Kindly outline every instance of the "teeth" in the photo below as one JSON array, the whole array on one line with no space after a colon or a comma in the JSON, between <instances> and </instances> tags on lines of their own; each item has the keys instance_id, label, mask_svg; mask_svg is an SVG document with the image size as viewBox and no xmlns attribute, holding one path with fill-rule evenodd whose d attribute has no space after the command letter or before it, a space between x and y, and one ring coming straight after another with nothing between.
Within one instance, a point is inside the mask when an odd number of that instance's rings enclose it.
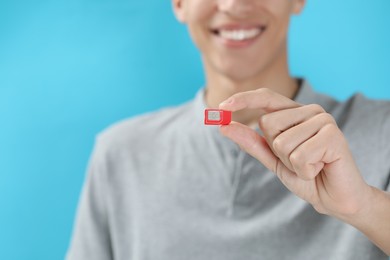
<instances>
[{"instance_id":1,"label":"teeth","mask_svg":"<svg viewBox=\"0 0 390 260\"><path fill-rule=\"evenodd\" d=\"M258 28L252 28L254 29L249 29L245 30L241 29L242 30L220 30L219 33L220 37L230 40L239 41L241 41L253 38L260 34L262 30Z\"/></svg>"}]
</instances>

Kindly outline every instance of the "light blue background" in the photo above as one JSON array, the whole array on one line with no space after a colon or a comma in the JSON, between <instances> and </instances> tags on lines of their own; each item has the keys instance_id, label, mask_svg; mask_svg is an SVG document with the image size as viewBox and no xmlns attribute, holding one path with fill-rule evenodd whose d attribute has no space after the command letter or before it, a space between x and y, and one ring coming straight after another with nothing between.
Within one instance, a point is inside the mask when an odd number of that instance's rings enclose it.
<instances>
[{"instance_id":1,"label":"light blue background","mask_svg":"<svg viewBox=\"0 0 390 260\"><path fill-rule=\"evenodd\" d=\"M94 141L95 134L114 121L165 106L178 104L191 98L203 82L202 69L196 49L192 45L185 28L176 22L171 12L169 0L60 0L38 0L32 1L0 0L0 259L63 259L71 233L74 215L87 161ZM302 16L293 20L290 46L292 71L298 75L305 75L317 89L343 99L358 90L373 98L390 98L390 67L389 0L340 0L310 1Z\"/></svg>"}]
</instances>

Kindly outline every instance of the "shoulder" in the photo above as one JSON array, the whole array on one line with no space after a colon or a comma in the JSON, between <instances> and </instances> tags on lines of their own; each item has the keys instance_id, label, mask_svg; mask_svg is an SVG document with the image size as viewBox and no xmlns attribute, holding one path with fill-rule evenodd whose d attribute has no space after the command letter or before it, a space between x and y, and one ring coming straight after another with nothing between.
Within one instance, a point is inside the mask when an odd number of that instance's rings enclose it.
<instances>
[{"instance_id":1,"label":"shoulder","mask_svg":"<svg viewBox=\"0 0 390 260\"><path fill-rule=\"evenodd\" d=\"M378 150L382 152L387 158L390 154L390 100L377 100L368 98L361 94L356 94L347 103L346 107L352 107L347 112L347 116L349 113L350 126L351 132L355 132L357 137L367 141L373 147L375 142Z\"/></svg>"},{"instance_id":2,"label":"shoulder","mask_svg":"<svg viewBox=\"0 0 390 260\"><path fill-rule=\"evenodd\" d=\"M390 100L381 100L371 99L367 97L362 94L358 93L350 98L347 103L353 103L355 111L359 113L365 115L369 114L372 116L382 118L382 119L389 116L390 108Z\"/></svg>"},{"instance_id":3,"label":"shoulder","mask_svg":"<svg viewBox=\"0 0 390 260\"><path fill-rule=\"evenodd\" d=\"M369 134L370 136L381 137L390 131L390 100L377 100L369 98L360 93L356 93L346 100L341 101L322 93L315 91L307 81L304 81L300 90L296 98L297 102L305 104L315 103L320 105L335 118L340 128L344 131L357 137L356 135L362 135Z\"/></svg>"},{"instance_id":4,"label":"shoulder","mask_svg":"<svg viewBox=\"0 0 390 260\"><path fill-rule=\"evenodd\" d=\"M368 98L361 94L356 94L344 102L340 102L336 109L335 113L339 114L337 119L339 126L342 130L349 144L351 150L362 174L368 183L377 187L382 187L388 178L390 166L389 155L390 157L390 101L382 100L376 100Z\"/></svg>"},{"instance_id":5,"label":"shoulder","mask_svg":"<svg viewBox=\"0 0 390 260\"><path fill-rule=\"evenodd\" d=\"M150 146L157 146L163 142L169 142L169 139L178 135L184 130L194 124L193 117L194 111L193 102L188 102L178 106L164 108L160 110L126 119L115 123L111 125L98 134L96 142L98 147L105 150L110 153L118 154L127 151L140 152L146 149L150 150Z\"/></svg>"},{"instance_id":6,"label":"shoulder","mask_svg":"<svg viewBox=\"0 0 390 260\"><path fill-rule=\"evenodd\" d=\"M334 112L342 115L341 121L348 121L348 124L358 128L365 128L369 129L371 133L375 133L378 135L383 135L385 130L388 134L390 131L390 100L379 100L371 99L367 97L362 94L358 93L351 97L347 100L339 103L337 107Z\"/></svg>"}]
</instances>

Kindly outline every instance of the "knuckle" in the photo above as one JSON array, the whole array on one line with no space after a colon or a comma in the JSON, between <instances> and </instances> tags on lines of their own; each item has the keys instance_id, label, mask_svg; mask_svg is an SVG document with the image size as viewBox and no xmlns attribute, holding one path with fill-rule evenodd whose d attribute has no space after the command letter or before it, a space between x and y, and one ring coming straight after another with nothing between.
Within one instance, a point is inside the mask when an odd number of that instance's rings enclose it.
<instances>
[{"instance_id":1,"label":"knuckle","mask_svg":"<svg viewBox=\"0 0 390 260\"><path fill-rule=\"evenodd\" d=\"M270 92L270 89L269 88L261 87L263 88L259 88L257 91L260 93L265 93L263 94L268 93Z\"/></svg>"},{"instance_id":2,"label":"knuckle","mask_svg":"<svg viewBox=\"0 0 390 260\"><path fill-rule=\"evenodd\" d=\"M328 123L323 127L323 131L324 131L326 135L334 136L334 135L339 133L340 132L339 128L334 124L332 123Z\"/></svg>"},{"instance_id":3,"label":"knuckle","mask_svg":"<svg viewBox=\"0 0 390 260\"><path fill-rule=\"evenodd\" d=\"M294 151L294 152L290 154L289 159L289 160L294 167L294 168L296 167L300 168L300 164L301 166L303 159L304 161L304 156L302 152L300 151Z\"/></svg>"},{"instance_id":4,"label":"knuckle","mask_svg":"<svg viewBox=\"0 0 390 260\"><path fill-rule=\"evenodd\" d=\"M261 116L259 120L259 124L262 129L267 129L268 127L271 123L270 124L271 119L269 115L268 114L264 114L266 115Z\"/></svg>"},{"instance_id":5,"label":"knuckle","mask_svg":"<svg viewBox=\"0 0 390 260\"><path fill-rule=\"evenodd\" d=\"M306 106L313 111L315 111L317 113L324 113L325 111L323 107L317 104L310 104Z\"/></svg>"},{"instance_id":6,"label":"knuckle","mask_svg":"<svg viewBox=\"0 0 390 260\"><path fill-rule=\"evenodd\" d=\"M333 117L333 116L328 113L322 113L316 116L319 121L326 126L329 125L336 125L336 123Z\"/></svg>"},{"instance_id":7,"label":"knuckle","mask_svg":"<svg viewBox=\"0 0 390 260\"><path fill-rule=\"evenodd\" d=\"M342 132L336 125L332 124L326 124L322 129L323 134L324 138L328 139L333 146L333 148L338 147L348 146L348 145L345 138L343 133Z\"/></svg>"},{"instance_id":8,"label":"knuckle","mask_svg":"<svg viewBox=\"0 0 390 260\"><path fill-rule=\"evenodd\" d=\"M311 180L313 177L311 173L307 169L307 167L305 167L305 162L306 162L304 153L300 151L295 151L289 156L289 160L294 170L299 177L305 180Z\"/></svg>"},{"instance_id":9,"label":"knuckle","mask_svg":"<svg viewBox=\"0 0 390 260\"><path fill-rule=\"evenodd\" d=\"M231 100L236 103L242 102L246 102L251 95L253 95L253 92L255 91L247 91L243 92L240 92L235 94L231 96Z\"/></svg>"},{"instance_id":10,"label":"knuckle","mask_svg":"<svg viewBox=\"0 0 390 260\"><path fill-rule=\"evenodd\" d=\"M264 96L268 97L272 95L273 92L268 88L259 88L257 91L257 93L263 96Z\"/></svg>"},{"instance_id":11,"label":"knuckle","mask_svg":"<svg viewBox=\"0 0 390 260\"><path fill-rule=\"evenodd\" d=\"M279 154L283 154L288 148L288 146L286 142L283 137L279 137L279 136L275 138L272 144L274 150Z\"/></svg>"},{"instance_id":12,"label":"knuckle","mask_svg":"<svg viewBox=\"0 0 390 260\"><path fill-rule=\"evenodd\" d=\"M243 99L244 95L244 93L242 92L238 93L237 93L231 96L230 98L230 102L233 103L234 103L242 99Z\"/></svg>"}]
</instances>

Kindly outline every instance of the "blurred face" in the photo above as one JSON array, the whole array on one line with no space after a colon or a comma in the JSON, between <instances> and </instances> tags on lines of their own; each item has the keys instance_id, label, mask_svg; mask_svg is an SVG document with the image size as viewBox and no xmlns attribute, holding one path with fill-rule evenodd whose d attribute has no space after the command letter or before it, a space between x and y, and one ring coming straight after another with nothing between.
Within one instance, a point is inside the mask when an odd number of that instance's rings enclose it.
<instances>
[{"instance_id":1,"label":"blurred face","mask_svg":"<svg viewBox=\"0 0 390 260\"><path fill-rule=\"evenodd\" d=\"M253 77L280 63L281 59L286 63L286 52L288 27L291 14L296 14L300 12L306 0L173 0L173 4L176 15L179 20L187 25L191 36L201 53L205 67L208 72L221 74L238 81Z\"/></svg>"}]
</instances>

